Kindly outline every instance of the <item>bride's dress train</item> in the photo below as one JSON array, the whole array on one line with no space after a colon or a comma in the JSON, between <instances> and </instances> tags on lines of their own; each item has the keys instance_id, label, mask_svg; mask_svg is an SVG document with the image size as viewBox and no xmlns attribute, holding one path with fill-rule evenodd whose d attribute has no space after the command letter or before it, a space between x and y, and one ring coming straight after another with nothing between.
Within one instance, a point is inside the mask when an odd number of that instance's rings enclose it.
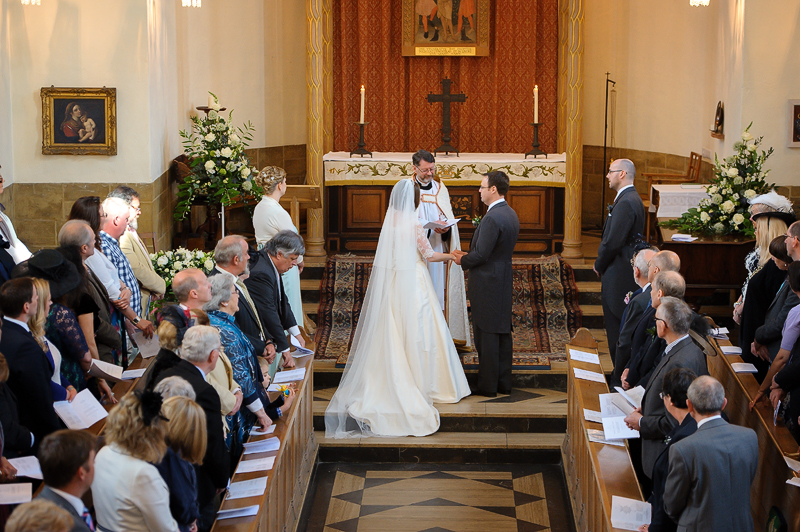
<instances>
[{"instance_id":1,"label":"bride's dress train","mask_svg":"<svg viewBox=\"0 0 800 532\"><path fill-rule=\"evenodd\" d=\"M395 185L377 249L373 268L349 358L339 386L326 411L326 437L385 436L422 436L434 433L439 427L439 414L432 403L456 403L469 394L470 390L437 297L423 256L430 257L433 252L417 220L414 202L413 181L404 180Z\"/></svg>"}]
</instances>

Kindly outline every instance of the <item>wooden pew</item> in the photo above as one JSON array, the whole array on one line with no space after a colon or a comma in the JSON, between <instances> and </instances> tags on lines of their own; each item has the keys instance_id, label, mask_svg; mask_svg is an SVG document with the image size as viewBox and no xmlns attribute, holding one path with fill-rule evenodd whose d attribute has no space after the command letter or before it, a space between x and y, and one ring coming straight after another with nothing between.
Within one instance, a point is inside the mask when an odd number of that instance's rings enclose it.
<instances>
[{"instance_id":1,"label":"wooden pew","mask_svg":"<svg viewBox=\"0 0 800 532\"><path fill-rule=\"evenodd\" d=\"M583 409L600 411L599 395L609 392L607 384L574 378L573 367L601 373L600 366L568 359L567 396L568 403L567 434L562 447L562 458L577 531L618 531L610 523L612 495L638 500L644 500L633 466L627 446L623 447L598 443L589 441L587 429L602 429L602 425L584 420ZM581 327L567 346L586 352L597 353L597 343L588 330Z\"/></svg>"},{"instance_id":2,"label":"wooden pew","mask_svg":"<svg viewBox=\"0 0 800 532\"><path fill-rule=\"evenodd\" d=\"M264 476L268 478L266 491L263 496L223 501L221 508L223 510L259 505L258 516L218 520L213 527L212 532L263 532L294 531L297 525L316 457L317 447L313 429L313 355L295 359L297 368L306 367L305 379L297 384L297 392L294 403L278 422L274 433L267 436L250 436L249 442L274 437L281 440L280 450L273 452L242 455L242 461L275 456L275 462L271 471L235 474L231 482L253 479ZM277 394L272 394L273 401Z\"/></svg>"},{"instance_id":3,"label":"wooden pew","mask_svg":"<svg viewBox=\"0 0 800 532\"><path fill-rule=\"evenodd\" d=\"M772 406L764 402L760 402L753 411L749 411L749 404L760 388L753 374L745 373L735 373L731 364L743 361L739 355L723 355L720 350L719 356L707 358L710 374L723 384L728 402L725 411L732 423L753 429L757 433L759 444L759 458L756 476L751 491L751 508L756 530L765 530L770 507L776 506L788 523L788 530L800 530L800 488L788 485L784 482L794 476L784 461L784 455L797 457L798 445L780 418L775 425ZM720 340L721 345L731 345L729 341Z\"/></svg>"}]
</instances>

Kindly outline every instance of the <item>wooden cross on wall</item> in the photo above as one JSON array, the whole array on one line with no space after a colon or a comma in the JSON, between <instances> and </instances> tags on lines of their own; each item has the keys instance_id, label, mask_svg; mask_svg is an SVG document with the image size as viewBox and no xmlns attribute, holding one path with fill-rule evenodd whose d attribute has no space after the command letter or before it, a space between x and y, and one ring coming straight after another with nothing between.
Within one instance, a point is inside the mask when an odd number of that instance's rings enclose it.
<instances>
[{"instance_id":1,"label":"wooden cross on wall","mask_svg":"<svg viewBox=\"0 0 800 532\"><path fill-rule=\"evenodd\" d=\"M443 105L442 145L433 152L435 153L442 152L446 153L454 152L458 155L459 151L454 147L450 145L451 139L451 103L464 103L466 100L466 95L462 93L456 94L451 94L452 79L446 78L442 80L443 91L442 94L435 94L431 93L426 97L429 103L441 102Z\"/></svg>"}]
</instances>

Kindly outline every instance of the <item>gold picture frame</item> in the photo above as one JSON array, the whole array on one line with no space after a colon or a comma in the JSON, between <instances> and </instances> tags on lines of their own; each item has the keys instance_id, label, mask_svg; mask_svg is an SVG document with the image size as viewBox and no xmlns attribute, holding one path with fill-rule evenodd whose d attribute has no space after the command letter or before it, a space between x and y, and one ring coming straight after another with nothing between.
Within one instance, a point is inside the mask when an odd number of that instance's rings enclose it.
<instances>
[{"instance_id":1,"label":"gold picture frame","mask_svg":"<svg viewBox=\"0 0 800 532\"><path fill-rule=\"evenodd\" d=\"M43 130L42 153L46 155L55 154L88 155L117 155L116 92L116 88L58 88L53 86L41 88L42 108L42 126Z\"/></svg>"},{"instance_id":2,"label":"gold picture frame","mask_svg":"<svg viewBox=\"0 0 800 532\"><path fill-rule=\"evenodd\" d=\"M403 37L402 56L489 56L490 18L489 0L403 0L402 21L402 33Z\"/></svg>"}]
</instances>

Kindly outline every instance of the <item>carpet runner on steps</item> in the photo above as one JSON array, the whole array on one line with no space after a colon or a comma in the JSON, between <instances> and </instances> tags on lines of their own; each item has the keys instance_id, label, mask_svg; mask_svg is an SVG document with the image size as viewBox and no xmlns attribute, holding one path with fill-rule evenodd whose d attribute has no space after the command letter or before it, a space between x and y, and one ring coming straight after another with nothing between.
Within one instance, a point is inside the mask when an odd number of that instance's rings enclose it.
<instances>
[{"instance_id":1,"label":"carpet runner on steps","mask_svg":"<svg viewBox=\"0 0 800 532\"><path fill-rule=\"evenodd\" d=\"M565 361L565 345L581 325L582 313L578 303L578 292L572 269L558 255L540 258L514 258L513 263L513 316L514 368L546 368L551 360ZM336 360L336 365L343 367L346 363L372 267L372 257L362 256L337 255L328 258L322 277L319 309L317 317L316 359ZM477 352L473 351L462 353L462 361L466 367L476 367L478 362Z\"/></svg>"}]
</instances>

